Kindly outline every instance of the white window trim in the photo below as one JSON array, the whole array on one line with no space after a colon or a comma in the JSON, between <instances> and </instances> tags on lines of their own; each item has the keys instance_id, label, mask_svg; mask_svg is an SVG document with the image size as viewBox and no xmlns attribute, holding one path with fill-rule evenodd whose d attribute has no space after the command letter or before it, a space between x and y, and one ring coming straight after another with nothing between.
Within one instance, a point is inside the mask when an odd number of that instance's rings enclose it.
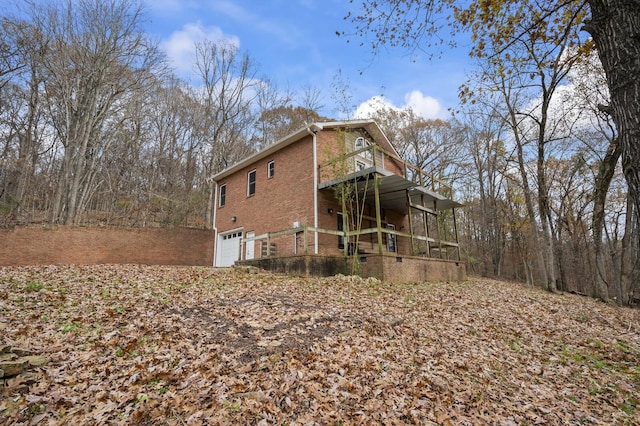
<instances>
[{"instance_id":1,"label":"white window trim","mask_svg":"<svg viewBox=\"0 0 640 426\"><path fill-rule=\"evenodd\" d=\"M358 151L366 147L366 148L370 148L373 144L365 138L363 137L357 137L354 143L354 151ZM370 162L372 155L371 149L356 154L360 157L365 159Z\"/></svg>"},{"instance_id":2,"label":"white window trim","mask_svg":"<svg viewBox=\"0 0 640 426\"><path fill-rule=\"evenodd\" d=\"M247 173L247 197L255 195L256 191L257 177L257 172L255 168ZM254 192L250 193L251 184L251 180L250 177L253 172L254 176L254 182L253 180L254 188Z\"/></svg>"},{"instance_id":3,"label":"white window trim","mask_svg":"<svg viewBox=\"0 0 640 426\"><path fill-rule=\"evenodd\" d=\"M218 207L224 207L226 203L226 184L221 184L219 187L219 194ZM223 202L223 198L222 196L223 190L224 187L224 204Z\"/></svg>"},{"instance_id":4,"label":"white window trim","mask_svg":"<svg viewBox=\"0 0 640 426\"><path fill-rule=\"evenodd\" d=\"M267 177L269 178L273 178L275 173L275 162L276 161L272 160L267 163ZM271 167L273 164L273 173L271 173L272 167Z\"/></svg>"}]
</instances>

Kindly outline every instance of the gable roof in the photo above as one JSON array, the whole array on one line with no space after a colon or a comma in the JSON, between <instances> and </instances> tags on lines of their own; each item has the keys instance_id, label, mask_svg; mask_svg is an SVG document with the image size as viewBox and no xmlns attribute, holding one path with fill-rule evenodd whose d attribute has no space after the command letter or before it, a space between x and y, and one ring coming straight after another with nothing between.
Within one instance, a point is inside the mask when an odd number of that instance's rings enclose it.
<instances>
[{"instance_id":1,"label":"gable roof","mask_svg":"<svg viewBox=\"0 0 640 426\"><path fill-rule=\"evenodd\" d=\"M285 147L294 143L308 135L313 134L321 130L335 128L341 128L354 129L363 128L379 143L384 142L392 151L392 153L399 157L397 152L377 123L373 120L368 119L366 120L353 120L343 121L321 122L312 123L294 132L271 145L214 175L212 179L217 182L253 163L269 156Z\"/></svg>"}]
</instances>

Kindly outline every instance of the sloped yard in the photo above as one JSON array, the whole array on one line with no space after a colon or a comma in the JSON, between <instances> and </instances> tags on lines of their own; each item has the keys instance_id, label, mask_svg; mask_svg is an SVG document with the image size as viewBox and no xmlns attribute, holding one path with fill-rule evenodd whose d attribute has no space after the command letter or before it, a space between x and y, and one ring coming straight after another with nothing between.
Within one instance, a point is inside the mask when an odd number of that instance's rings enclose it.
<instances>
[{"instance_id":1,"label":"sloped yard","mask_svg":"<svg viewBox=\"0 0 640 426\"><path fill-rule=\"evenodd\" d=\"M480 280L395 286L356 278L300 279L245 270L217 270L205 268L118 266L0 268L0 344L5 362L30 355L19 374L5 374L0 402L0 424L229 424L286 425L409 424L499 425L538 424L640 424L640 311L609 306L580 296L551 294L514 284Z\"/></svg>"}]
</instances>

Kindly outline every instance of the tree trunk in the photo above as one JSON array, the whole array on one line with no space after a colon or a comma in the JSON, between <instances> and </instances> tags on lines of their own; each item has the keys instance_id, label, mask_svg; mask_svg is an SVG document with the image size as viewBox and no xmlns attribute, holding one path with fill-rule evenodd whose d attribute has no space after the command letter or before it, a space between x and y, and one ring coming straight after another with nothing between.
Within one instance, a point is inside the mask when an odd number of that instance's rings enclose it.
<instances>
[{"instance_id":1,"label":"tree trunk","mask_svg":"<svg viewBox=\"0 0 640 426\"><path fill-rule=\"evenodd\" d=\"M534 277L533 271L528 274L531 278L531 284L534 285L540 283L546 286L548 282L548 278L542 243L541 245L538 229L538 225L535 216L531 191L528 182L528 178L524 160L523 148L521 143L517 140L517 150L518 166L522 182L526 208L532 236L537 267L536 269L541 276L541 278L537 281Z\"/></svg>"},{"instance_id":2,"label":"tree trunk","mask_svg":"<svg viewBox=\"0 0 640 426\"><path fill-rule=\"evenodd\" d=\"M623 305L629 303L629 299L631 291L630 285L631 281L631 274L633 273L632 256L632 251L630 245L632 235L635 231L633 223L634 210L634 206L629 196L628 198L625 219L625 231L621 241L620 260L620 267L616 281L616 292L618 305Z\"/></svg>"},{"instance_id":3,"label":"tree trunk","mask_svg":"<svg viewBox=\"0 0 640 426\"><path fill-rule=\"evenodd\" d=\"M621 149L623 170L636 213L636 220L640 226L640 217L637 213L640 209L640 13L640 0L589 0L592 18L585 26L585 30L591 34L596 44L598 53L607 77L607 82L611 98L610 111L617 128Z\"/></svg>"},{"instance_id":4,"label":"tree trunk","mask_svg":"<svg viewBox=\"0 0 640 426\"><path fill-rule=\"evenodd\" d=\"M550 220L549 191L546 181L544 143L544 127L541 125L542 130L540 131L541 135L538 144L537 172L538 186L538 209L540 217L542 232L542 243L539 247L543 252L543 262L545 270L545 279L544 284L546 289L552 292L556 292L556 281L555 252Z\"/></svg>"},{"instance_id":5,"label":"tree trunk","mask_svg":"<svg viewBox=\"0 0 640 426\"><path fill-rule=\"evenodd\" d=\"M608 296L608 288L604 264L603 235L603 230L605 218L605 207L606 197L615 171L615 167L620 156L620 146L617 139L611 141L606 153L599 167L594 186L594 202L592 223L595 261L595 270L592 295L605 301Z\"/></svg>"},{"instance_id":6,"label":"tree trunk","mask_svg":"<svg viewBox=\"0 0 640 426\"><path fill-rule=\"evenodd\" d=\"M19 204L17 214L25 208L24 201L27 194L37 166L38 156L38 150L36 134L37 133L36 124L39 105L40 101L39 94L39 81L36 71L32 67L30 82L29 80L28 116L26 125L24 129L22 137L20 137L19 158L18 162L20 169L16 194L16 198Z\"/></svg>"}]
</instances>

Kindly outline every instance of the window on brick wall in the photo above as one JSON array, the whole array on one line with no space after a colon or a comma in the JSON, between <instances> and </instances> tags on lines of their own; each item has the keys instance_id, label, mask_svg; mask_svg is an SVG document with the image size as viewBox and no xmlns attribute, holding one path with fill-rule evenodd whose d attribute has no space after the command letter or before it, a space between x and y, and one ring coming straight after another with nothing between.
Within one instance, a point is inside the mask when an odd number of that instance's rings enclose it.
<instances>
[{"instance_id":1,"label":"window on brick wall","mask_svg":"<svg viewBox=\"0 0 640 426\"><path fill-rule=\"evenodd\" d=\"M274 176L275 168L275 164L273 160L271 161L269 161L267 166L268 172L267 170L268 176L268 178L272 178Z\"/></svg>"},{"instance_id":2,"label":"window on brick wall","mask_svg":"<svg viewBox=\"0 0 640 426\"><path fill-rule=\"evenodd\" d=\"M219 192L219 207L223 207L225 205L226 201L226 184L224 184L219 187L220 194Z\"/></svg>"},{"instance_id":3,"label":"window on brick wall","mask_svg":"<svg viewBox=\"0 0 640 426\"><path fill-rule=\"evenodd\" d=\"M256 190L256 170L253 170L248 173L247 190L247 196L251 196L255 194Z\"/></svg>"}]
</instances>

